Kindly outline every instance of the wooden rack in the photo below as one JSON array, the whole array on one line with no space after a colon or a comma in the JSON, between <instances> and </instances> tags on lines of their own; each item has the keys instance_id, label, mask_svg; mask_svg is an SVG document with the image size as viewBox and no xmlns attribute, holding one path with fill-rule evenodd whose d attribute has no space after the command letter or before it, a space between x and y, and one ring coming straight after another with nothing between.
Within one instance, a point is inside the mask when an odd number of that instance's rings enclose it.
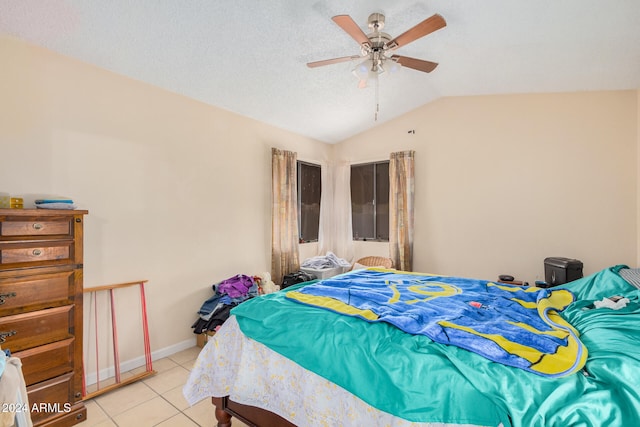
<instances>
[{"instance_id":1,"label":"wooden rack","mask_svg":"<svg viewBox=\"0 0 640 427\"><path fill-rule=\"evenodd\" d=\"M84 366L83 385L83 397L85 401L115 389L155 374L152 365L146 304L145 291L144 286L147 280L140 281L121 283L84 289L84 294L89 294L89 298L85 297L85 302L91 305L87 311L93 311L94 321L93 330L85 329L89 334L93 333L95 340L95 347L96 377L97 390L89 393L87 389L86 379L87 375L86 362ZM145 371L122 379L116 315L115 304L115 295L117 289L127 288L138 285L140 292L140 302L141 322L145 359ZM99 345L100 337L98 329L98 293L106 294L109 302L107 309L110 310L110 334L112 338L111 345L113 353L114 368L115 374L110 384L103 387L100 386L100 376Z\"/></svg>"}]
</instances>

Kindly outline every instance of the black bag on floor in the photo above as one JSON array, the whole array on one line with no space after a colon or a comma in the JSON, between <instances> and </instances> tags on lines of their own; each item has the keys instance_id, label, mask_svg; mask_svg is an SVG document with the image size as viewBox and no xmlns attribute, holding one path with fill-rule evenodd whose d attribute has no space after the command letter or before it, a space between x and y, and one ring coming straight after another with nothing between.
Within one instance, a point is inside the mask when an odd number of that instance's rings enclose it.
<instances>
[{"instance_id":1,"label":"black bag on floor","mask_svg":"<svg viewBox=\"0 0 640 427\"><path fill-rule=\"evenodd\" d=\"M317 277L302 271L297 272L288 274L283 277L283 282L280 289L284 289L292 285L312 280L313 280Z\"/></svg>"}]
</instances>

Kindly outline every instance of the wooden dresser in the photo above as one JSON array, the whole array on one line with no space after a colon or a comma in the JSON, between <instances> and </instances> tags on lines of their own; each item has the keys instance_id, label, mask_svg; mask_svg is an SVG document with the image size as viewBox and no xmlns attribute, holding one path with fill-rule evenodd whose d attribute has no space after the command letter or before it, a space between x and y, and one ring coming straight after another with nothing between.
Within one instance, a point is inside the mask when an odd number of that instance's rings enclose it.
<instances>
[{"instance_id":1,"label":"wooden dresser","mask_svg":"<svg viewBox=\"0 0 640 427\"><path fill-rule=\"evenodd\" d=\"M35 426L61 427L73 425L86 420L86 410L82 398L82 353L83 237L83 220L88 211L74 210L17 209L0 209L0 346L22 360L32 419Z\"/></svg>"}]
</instances>

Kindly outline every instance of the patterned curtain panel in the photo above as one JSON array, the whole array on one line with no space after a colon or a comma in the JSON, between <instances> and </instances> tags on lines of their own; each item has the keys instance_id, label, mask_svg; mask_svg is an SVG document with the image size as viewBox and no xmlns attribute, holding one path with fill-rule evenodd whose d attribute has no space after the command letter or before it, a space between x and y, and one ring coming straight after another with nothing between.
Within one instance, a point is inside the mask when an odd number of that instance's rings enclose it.
<instances>
[{"instance_id":1,"label":"patterned curtain panel","mask_svg":"<svg viewBox=\"0 0 640 427\"><path fill-rule=\"evenodd\" d=\"M271 271L272 279L277 285L281 284L284 275L299 270L299 264L298 245L299 241L298 230L297 199L297 185L296 168L297 154L293 152L272 148L272 247L271 260L272 264Z\"/></svg>"},{"instance_id":2,"label":"patterned curtain panel","mask_svg":"<svg viewBox=\"0 0 640 427\"><path fill-rule=\"evenodd\" d=\"M390 190L389 207L390 211L389 232L390 255L397 270L412 271L414 218L414 151L401 152L391 153L389 168Z\"/></svg>"}]
</instances>

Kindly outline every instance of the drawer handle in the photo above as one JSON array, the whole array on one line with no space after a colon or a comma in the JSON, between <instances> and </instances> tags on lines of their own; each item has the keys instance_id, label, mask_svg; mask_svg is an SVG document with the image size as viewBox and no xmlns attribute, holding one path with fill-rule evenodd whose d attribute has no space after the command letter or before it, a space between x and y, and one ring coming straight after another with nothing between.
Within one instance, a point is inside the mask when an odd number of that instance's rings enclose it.
<instances>
[{"instance_id":1,"label":"drawer handle","mask_svg":"<svg viewBox=\"0 0 640 427\"><path fill-rule=\"evenodd\" d=\"M6 339L7 338L13 336L17 334L17 331L13 330L7 332L5 331L0 331L0 343L5 343Z\"/></svg>"},{"instance_id":2,"label":"drawer handle","mask_svg":"<svg viewBox=\"0 0 640 427\"><path fill-rule=\"evenodd\" d=\"M36 256L40 256L42 254L42 250L40 249L34 249L32 252L33 255Z\"/></svg>"},{"instance_id":3,"label":"drawer handle","mask_svg":"<svg viewBox=\"0 0 640 427\"><path fill-rule=\"evenodd\" d=\"M14 297L16 297L16 293L14 292L10 292L8 293L4 293L0 294L0 305L4 304L5 303L7 298Z\"/></svg>"},{"instance_id":4,"label":"drawer handle","mask_svg":"<svg viewBox=\"0 0 640 427\"><path fill-rule=\"evenodd\" d=\"M45 227L41 224L39 223L35 223L31 226L36 230L40 230Z\"/></svg>"}]
</instances>

